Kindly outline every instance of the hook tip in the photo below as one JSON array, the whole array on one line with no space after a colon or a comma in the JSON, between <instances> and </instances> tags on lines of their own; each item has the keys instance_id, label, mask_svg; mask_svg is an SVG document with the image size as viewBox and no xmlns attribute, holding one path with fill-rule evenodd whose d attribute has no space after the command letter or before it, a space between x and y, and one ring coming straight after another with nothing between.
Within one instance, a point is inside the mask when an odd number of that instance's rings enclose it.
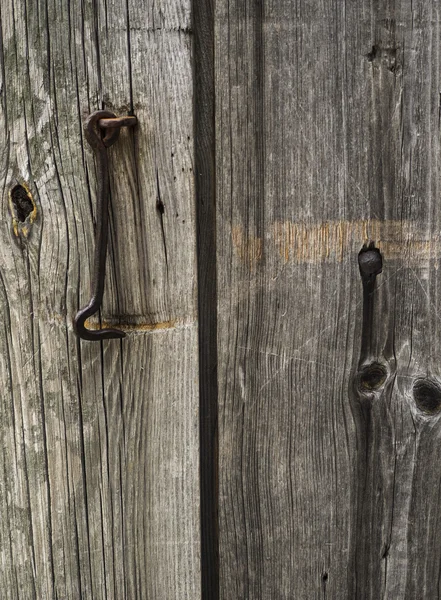
<instances>
[{"instance_id":1,"label":"hook tip","mask_svg":"<svg viewBox=\"0 0 441 600\"><path fill-rule=\"evenodd\" d=\"M126 333L118 329L108 328L92 330L85 327L85 321L89 317L88 310L86 315L83 310L78 312L73 321L73 326L75 334L81 339L88 341L98 341L108 339L121 339L126 337Z\"/></svg>"}]
</instances>

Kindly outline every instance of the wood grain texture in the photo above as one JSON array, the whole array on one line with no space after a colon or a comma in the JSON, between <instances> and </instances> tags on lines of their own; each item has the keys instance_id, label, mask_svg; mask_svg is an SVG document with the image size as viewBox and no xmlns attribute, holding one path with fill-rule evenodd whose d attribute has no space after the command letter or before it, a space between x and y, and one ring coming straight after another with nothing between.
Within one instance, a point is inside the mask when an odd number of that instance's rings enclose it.
<instances>
[{"instance_id":1,"label":"wood grain texture","mask_svg":"<svg viewBox=\"0 0 441 600\"><path fill-rule=\"evenodd\" d=\"M264 599L438 599L440 574L440 415L439 240L440 223L439 60L440 15L438 4L426 0L342 3L338 2L218 0L216 10L216 128L220 518L220 598ZM373 392L360 391L360 358L363 297L356 255L367 240L375 241L383 253L384 267L375 292L371 351L367 361L382 364L387 371L386 380Z\"/></svg>"},{"instance_id":2,"label":"wood grain texture","mask_svg":"<svg viewBox=\"0 0 441 600\"><path fill-rule=\"evenodd\" d=\"M193 88L190 2L169 0L145 7L143 1L80 2L0 0L1 113L0 176L2 195L0 234L1 327L0 340L1 423L0 528L0 595L12 600L87 599L176 599L200 597L197 287L193 158ZM83 117L101 107L122 115L134 111L140 122L135 133L124 131L111 153L111 225L107 280L102 318L128 330L126 340L100 343L79 342L73 334L72 317L88 299L94 243L95 171L93 155L82 136ZM28 187L37 213L20 222L22 207L11 192L19 183Z\"/></svg>"}]
</instances>

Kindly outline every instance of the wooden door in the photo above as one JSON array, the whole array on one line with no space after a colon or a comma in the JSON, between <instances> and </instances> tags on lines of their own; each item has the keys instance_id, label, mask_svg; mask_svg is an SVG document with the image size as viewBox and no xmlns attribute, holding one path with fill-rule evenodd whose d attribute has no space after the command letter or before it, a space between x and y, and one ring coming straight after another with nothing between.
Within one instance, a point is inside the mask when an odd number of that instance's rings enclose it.
<instances>
[{"instance_id":1,"label":"wooden door","mask_svg":"<svg viewBox=\"0 0 441 600\"><path fill-rule=\"evenodd\" d=\"M441 357L438 300L440 296L440 16L438 3L425 0L333 2L278 0L155 0L70 0L0 0L0 175L2 195L0 234L0 427L2 443L0 486L0 596L10 599L201 600L434 600L438 598L441 553L440 486ZM84 120L98 108L138 116L137 128L125 130L109 152L111 173L110 232L103 308L89 327L116 326L127 333L125 340L80 341L73 332L72 319L89 298L96 228L97 173L95 157L84 136ZM358 252L371 244L375 265L363 292Z\"/></svg>"}]
</instances>

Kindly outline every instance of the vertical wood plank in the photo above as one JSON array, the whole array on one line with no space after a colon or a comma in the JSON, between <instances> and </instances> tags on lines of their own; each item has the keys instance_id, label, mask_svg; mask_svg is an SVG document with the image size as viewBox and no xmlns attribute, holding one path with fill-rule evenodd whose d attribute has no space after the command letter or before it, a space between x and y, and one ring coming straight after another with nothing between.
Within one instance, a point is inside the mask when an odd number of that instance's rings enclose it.
<instances>
[{"instance_id":1,"label":"vertical wood plank","mask_svg":"<svg viewBox=\"0 0 441 600\"><path fill-rule=\"evenodd\" d=\"M1 248L0 257L2 328L0 343L2 470L0 489L0 548L0 589L10 599L200 598L197 289L193 152L191 2L164 1L146 10L142 2L78 2L2 0L0 4L1 36L1 126L0 175L2 190ZM93 252L96 181L94 158L83 137L82 124L88 113L103 107L120 114L135 113L140 121L136 132L124 131L111 153L111 227L105 298L101 319L121 326L128 334L122 342L80 343L73 334L72 317L88 299ZM19 183L29 189L34 203L26 218L26 197L11 193Z\"/></svg>"},{"instance_id":2,"label":"vertical wood plank","mask_svg":"<svg viewBox=\"0 0 441 600\"><path fill-rule=\"evenodd\" d=\"M216 130L220 514L220 598L437 598L439 583L439 471L436 466L440 388L438 320L439 276L439 6L425 1L341 3L222 1L216 7ZM356 256L366 241L374 241L384 256L384 269L377 282L371 352L367 364L360 364L363 294ZM359 392L360 368L379 363L388 375L375 390Z\"/></svg>"}]
</instances>

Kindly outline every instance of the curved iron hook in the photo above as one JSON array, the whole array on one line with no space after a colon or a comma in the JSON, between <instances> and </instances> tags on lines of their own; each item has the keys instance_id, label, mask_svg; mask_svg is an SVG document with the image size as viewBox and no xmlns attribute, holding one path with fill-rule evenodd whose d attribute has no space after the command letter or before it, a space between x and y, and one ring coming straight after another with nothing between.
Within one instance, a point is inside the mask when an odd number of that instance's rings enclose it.
<instances>
[{"instance_id":1,"label":"curved iron hook","mask_svg":"<svg viewBox=\"0 0 441 600\"><path fill-rule=\"evenodd\" d=\"M125 333L117 329L109 328L98 330L88 330L85 325L86 320L98 311L101 306L104 292L105 272L107 253L108 232L109 178L107 149L118 140L121 126L135 126L138 120L133 116L117 118L111 111L100 110L91 114L86 121L85 126L86 139L96 154L98 187L97 192L96 223L96 240L91 287L91 298L87 306L77 312L73 323L75 333L82 339L92 341L98 341L106 339L119 339L125 337Z\"/></svg>"}]
</instances>

